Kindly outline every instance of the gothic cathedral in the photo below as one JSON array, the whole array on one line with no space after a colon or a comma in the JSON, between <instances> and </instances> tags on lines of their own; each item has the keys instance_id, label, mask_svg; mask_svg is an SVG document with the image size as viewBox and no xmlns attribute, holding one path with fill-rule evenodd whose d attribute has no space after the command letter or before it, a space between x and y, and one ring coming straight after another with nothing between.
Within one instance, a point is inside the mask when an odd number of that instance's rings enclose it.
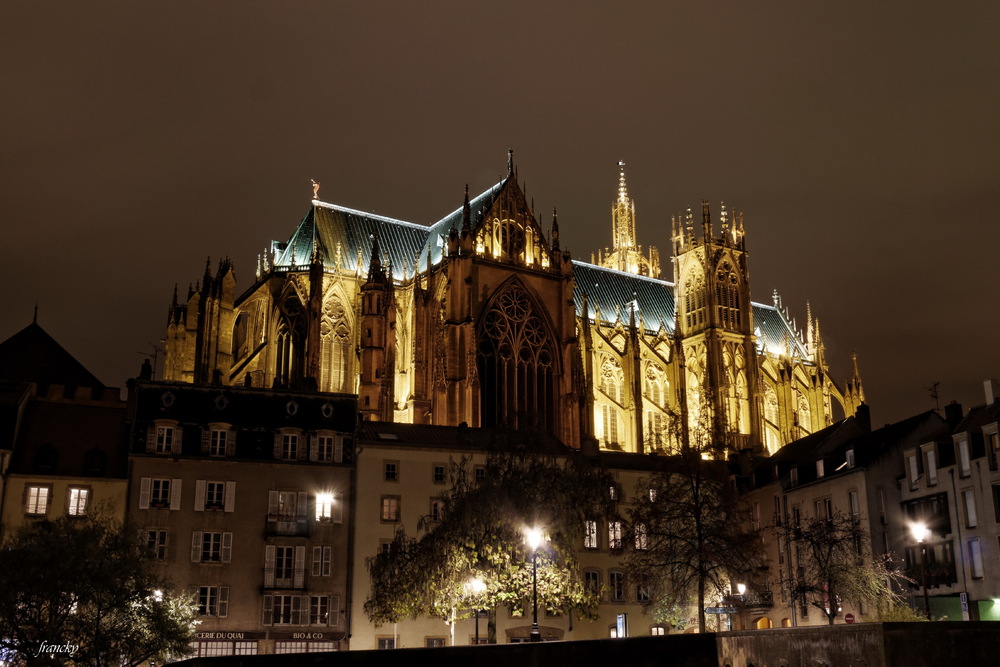
<instances>
[{"instance_id":1,"label":"gothic cathedral","mask_svg":"<svg viewBox=\"0 0 1000 667\"><path fill-rule=\"evenodd\" d=\"M857 367L842 390L829 376L818 323L809 311L804 332L798 329L775 293L773 306L751 302L743 215L721 209L718 236L708 202L703 203L699 234L690 211L672 218L673 283L661 278L658 250L637 245L635 205L628 192L622 163L612 214L612 244L589 263L575 261L560 246L556 211L547 232L525 197L510 155L506 178L470 200L467 188L463 206L428 227L319 201L316 183L311 208L287 242L274 242L259 256L254 284L237 297L233 265L223 260L213 275L210 265L182 304L175 294L168 318L164 380L357 394L363 420L543 429L573 448L595 442L605 449L644 453L674 450L682 442L697 442L730 451L749 448L767 452L831 424L836 409L850 416L865 399Z\"/></svg>"}]
</instances>

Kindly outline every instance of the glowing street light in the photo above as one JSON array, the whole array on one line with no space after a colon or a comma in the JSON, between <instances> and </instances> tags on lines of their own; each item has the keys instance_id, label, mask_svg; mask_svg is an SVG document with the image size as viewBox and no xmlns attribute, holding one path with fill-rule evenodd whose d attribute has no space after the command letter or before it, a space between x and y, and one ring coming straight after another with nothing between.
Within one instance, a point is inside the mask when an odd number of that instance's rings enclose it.
<instances>
[{"instance_id":1,"label":"glowing street light","mask_svg":"<svg viewBox=\"0 0 1000 667\"><path fill-rule=\"evenodd\" d=\"M486 589L486 585L482 580L477 577L473 577L468 583L468 587L473 596L476 598L476 602L479 602L479 597ZM474 610L475 616L475 645L479 645L479 606L477 605Z\"/></svg>"},{"instance_id":2,"label":"glowing street light","mask_svg":"<svg viewBox=\"0 0 1000 667\"><path fill-rule=\"evenodd\" d=\"M532 548L533 576L533 620L531 630L529 637L529 642L540 642L541 638L537 618L537 550L543 540L543 535L541 530L537 528L530 528L525 530L525 536L527 543Z\"/></svg>"},{"instance_id":3,"label":"glowing street light","mask_svg":"<svg viewBox=\"0 0 1000 667\"><path fill-rule=\"evenodd\" d=\"M929 607L929 602L926 575L926 546L925 541L930 532L926 524L922 522L915 522L910 525L911 534L920 546L921 556L921 585L923 589L924 607L925 615L929 621L931 617Z\"/></svg>"}]
</instances>

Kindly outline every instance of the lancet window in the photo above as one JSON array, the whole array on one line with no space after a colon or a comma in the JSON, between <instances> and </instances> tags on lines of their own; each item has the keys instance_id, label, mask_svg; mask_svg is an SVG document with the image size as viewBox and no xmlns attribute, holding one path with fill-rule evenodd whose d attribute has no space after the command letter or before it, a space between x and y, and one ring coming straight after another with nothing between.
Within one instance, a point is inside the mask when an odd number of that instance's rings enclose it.
<instances>
[{"instance_id":1,"label":"lancet window","mask_svg":"<svg viewBox=\"0 0 1000 667\"><path fill-rule=\"evenodd\" d=\"M324 305L321 325L322 385L325 391L354 393L354 377L351 372L351 363L353 352L350 320L341 300L335 296L328 299Z\"/></svg>"},{"instance_id":2,"label":"lancet window","mask_svg":"<svg viewBox=\"0 0 1000 667\"><path fill-rule=\"evenodd\" d=\"M555 389L554 385L556 357L553 339L543 318L539 316L531 298L520 283L514 282L503 289L495 298L483 316L479 336L479 369L484 426L504 424L513 427L536 427L548 430L553 426Z\"/></svg>"},{"instance_id":3,"label":"lancet window","mask_svg":"<svg viewBox=\"0 0 1000 667\"><path fill-rule=\"evenodd\" d=\"M736 273L727 261L720 268L717 275L716 294L719 322L728 327L739 327L742 323L742 315L741 300L739 290L739 281Z\"/></svg>"}]
</instances>

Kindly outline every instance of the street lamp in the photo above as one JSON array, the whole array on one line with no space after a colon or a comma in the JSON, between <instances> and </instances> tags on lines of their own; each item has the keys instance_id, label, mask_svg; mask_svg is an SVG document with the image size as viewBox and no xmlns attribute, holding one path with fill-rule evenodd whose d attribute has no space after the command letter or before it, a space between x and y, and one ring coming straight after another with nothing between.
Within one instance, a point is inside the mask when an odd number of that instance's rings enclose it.
<instances>
[{"instance_id":1,"label":"street lamp","mask_svg":"<svg viewBox=\"0 0 1000 667\"><path fill-rule=\"evenodd\" d=\"M475 576L468 584L469 588L473 595L477 604L474 609L475 619L475 645L479 645L479 607L480 595L486 590L486 585L482 580Z\"/></svg>"},{"instance_id":2,"label":"street lamp","mask_svg":"<svg viewBox=\"0 0 1000 667\"><path fill-rule=\"evenodd\" d=\"M927 559L925 540L930 532L926 524L922 522L915 522L910 525L911 532L914 538L920 546L921 558L921 585L923 589L924 607L925 615L929 621L931 617L929 607L929 601L926 577Z\"/></svg>"},{"instance_id":3,"label":"street lamp","mask_svg":"<svg viewBox=\"0 0 1000 667\"><path fill-rule=\"evenodd\" d=\"M540 642L541 640L537 617L537 550L541 543L543 538L542 531L537 528L530 528L525 530L525 537L528 544L532 550L533 574L533 620L528 642Z\"/></svg>"},{"instance_id":4,"label":"street lamp","mask_svg":"<svg viewBox=\"0 0 1000 667\"><path fill-rule=\"evenodd\" d=\"M743 611L745 600L746 585L743 583L737 583L737 589L740 602L740 606L738 611L738 615L740 623L740 630L745 630L745 623L743 615Z\"/></svg>"}]
</instances>

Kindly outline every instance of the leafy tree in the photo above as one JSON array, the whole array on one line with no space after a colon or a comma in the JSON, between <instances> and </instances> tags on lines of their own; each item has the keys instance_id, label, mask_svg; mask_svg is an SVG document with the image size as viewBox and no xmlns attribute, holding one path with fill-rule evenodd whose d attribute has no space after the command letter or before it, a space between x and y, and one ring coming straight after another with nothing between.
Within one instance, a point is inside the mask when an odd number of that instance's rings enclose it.
<instances>
[{"instance_id":1,"label":"leafy tree","mask_svg":"<svg viewBox=\"0 0 1000 667\"><path fill-rule=\"evenodd\" d=\"M698 448L684 447L679 455L663 459L663 470L639 482L629 513L632 533L625 561L628 575L643 584L648 596L648 606L659 621L674 621L693 604L697 606L699 631L706 632L705 601L728 591L732 578L746 576L762 562L762 545L759 535L749 530L748 514L737 496L725 461L704 459Z\"/></svg>"},{"instance_id":2,"label":"leafy tree","mask_svg":"<svg viewBox=\"0 0 1000 667\"><path fill-rule=\"evenodd\" d=\"M785 539L790 541L796 553L799 570L798 578L792 583L792 592L794 596L821 610L831 626L840 613L840 600L850 600L867 605L877 611L876 615L888 619L897 617L906 613L900 611L901 598L893 584L904 582L905 576L887 567L887 558L873 558L868 534L857 517L837 512L829 518L802 518L797 525L787 525L782 529Z\"/></svg>"},{"instance_id":3,"label":"leafy tree","mask_svg":"<svg viewBox=\"0 0 1000 667\"><path fill-rule=\"evenodd\" d=\"M162 660L167 654L184 654L194 633L194 606L188 598L169 595L167 582L156 573L137 528L99 513L87 518L63 517L51 522L31 522L20 527L0 546L0 649L10 658L30 664L137 665L150 659Z\"/></svg>"},{"instance_id":4,"label":"leafy tree","mask_svg":"<svg viewBox=\"0 0 1000 667\"><path fill-rule=\"evenodd\" d=\"M613 502L608 491L614 481L610 475L573 451L560 456L543 455L531 448L508 444L488 456L483 480L470 479L467 460L456 462L451 467L451 489L441 497L442 510L438 518L426 517L421 521L419 538L400 531L385 551L367 560L372 583L364 608L368 618L377 624L397 622L408 616L437 615L452 621L469 616L476 609L492 609L501 604L518 606L530 597L532 574L531 554L524 543L524 528L536 525L546 532L546 544L538 550L538 600L540 609L575 613L588 618L596 618L601 593L585 588L576 554L587 519L594 520L612 515ZM468 584L475 576L485 584L485 591L473 592ZM493 642L493 623L488 627Z\"/></svg>"}]
</instances>

